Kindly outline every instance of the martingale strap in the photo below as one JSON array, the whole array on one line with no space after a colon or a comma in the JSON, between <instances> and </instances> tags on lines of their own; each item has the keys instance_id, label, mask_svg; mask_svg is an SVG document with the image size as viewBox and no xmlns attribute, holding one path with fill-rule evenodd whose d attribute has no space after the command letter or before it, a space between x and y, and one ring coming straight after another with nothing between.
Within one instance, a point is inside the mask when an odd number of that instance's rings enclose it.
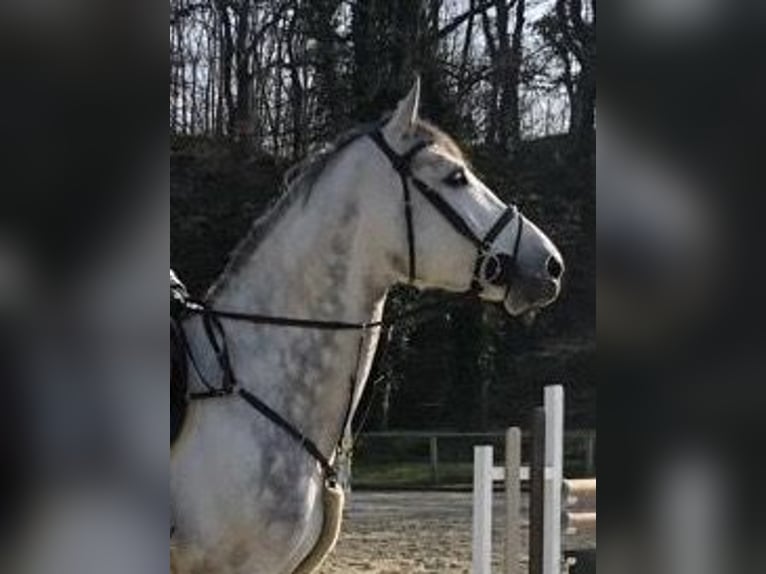
<instances>
[{"instance_id":1,"label":"martingale strap","mask_svg":"<svg viewBox=\"0 0 766 574\"><path fill-rule=\"evenodd\" d=\"M239 388L237 392L248 404L284 431L312 456L321 465L325 480L334 484L337 478L336 472L329 460L321 451L315 443L265 403L252 393L243 388Z\"/></svg>"},{"instance_id":2,"label":"martingale strap","mask_svg":"<svg viewBox=\"0 0 766 574\"><path fill-rule=\"evenodd\" d=\"M189 394L189 400L196 401L236 396L244 400L253 408L285 432L321 466L325 480L331 484L336 483L337 475L328 456L324 455L314 441L262 400L239 384L235 375L226 342L226 333L220 319L249 323L255 326L271 326L318 330L349 331L363 332L375 329L386 330L405 320L424 316L443 308L443 302L436 302L410 309L387 320L355 323L351 322L314 320L229 311L209 308L203 303L189 299L183 302L184 316L197 315L201 316L204 331L222 374L221 384L217 386L206 377L197 361L189 343L179 317L174 318L171 322L180 333L183 349L189 363L205 390ZM353 383L343 427L347 424L355 386ZM456 300L460 300L465 296L461 294Z\"/></svg>"},{"instance_id":3,"label":"martingale strap","mask_svg":"<svg viewBox=\"0 0 766 574\"><path fill-rule=\"evenodd\" d=\"M268 405L252 393L237 383L226 343L226 333L220 321L220 313L210 311L196 303L190 303L186 308L193 313L201 313L204 330L222 373L222 382L220 386L216 386L207 379L195 359L185 334L183 336L183 348L199 379L207 390L189 394L189 400L195 401L225 397L236 394L262 415L285 432L313 457L322 469L325 480L332 484L336 482L337 475L330 461L313 441ZM183 329L179 324L179 329L183 334Z\"/></svg>"}]
</instances>

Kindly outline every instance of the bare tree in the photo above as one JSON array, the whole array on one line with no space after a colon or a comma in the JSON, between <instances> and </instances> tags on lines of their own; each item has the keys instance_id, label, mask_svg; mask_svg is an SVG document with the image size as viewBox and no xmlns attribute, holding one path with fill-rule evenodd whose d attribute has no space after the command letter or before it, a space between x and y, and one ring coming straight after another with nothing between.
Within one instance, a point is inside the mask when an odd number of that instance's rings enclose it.
<instances>
[{"instance_id":1,"label":"bare tree","mask_svg":"<svg viewBox=\"0 0 766 574\"><path fill-rule=\"evenodd\" d=\"M569 132L578 145L587 146L592 142L595 124L596 86L596 4L595 0L568 0L556 0L555 10L539 23L539 28L551 50L555 53L562 69L561 80L565 87L570 101L570 115Z\"/></svg>"},{"instance_id":2,"label":"bare tree","mask_svg":"<svg viewBox=\"0 0 766 574\"><path fill-rule=\"evenodd\" d=\"M491 67L491 85L488 104L488 127L486 137L488 143L504 154L515 154L519 147L521 138L520 128L521 124L519 98L521 62L523 54L523 35L525 20L525 0L496 0L494 24L488 12L482 12L482 23L486 45ZM513 30L510 29L512 7L514 7Z\"/></svg>"},{"instance_id":3,"label":"bare tree","mask_svg":"<svg viewBox=\"0 0 766 574\"><path fill-rule=\"evenodd\" d=\"M545 45L546 58L531 54L527 10L534 0L469 0L464 6L438 0L391 2L368 0L170 0L170 128L174 134L208 135L234 142L238 149L294 156L301 155L314 140L327 139L354 121L377 119L381 110L390 109L417 72L421 75L424 97L430 117L450 130L477 141L481 139L505 156L513 156L522 143L522 123L549 107L538 100L560 95L533 86L538 78L548 77L550 85L566 88L571 108L570 132L579 137L593 130L595 98L595 7L590 0L556 0L552 11L534 26ZM532 92L536 105L528 104Z\"/></svg>"}]
</instances>

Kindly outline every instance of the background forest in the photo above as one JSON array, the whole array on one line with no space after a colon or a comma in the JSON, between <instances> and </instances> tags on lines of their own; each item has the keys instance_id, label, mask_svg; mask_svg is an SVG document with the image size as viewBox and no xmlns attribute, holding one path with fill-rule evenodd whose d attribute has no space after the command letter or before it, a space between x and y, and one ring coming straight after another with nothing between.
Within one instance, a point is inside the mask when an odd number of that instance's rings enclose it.
<instances>
[{"instance_id":1,"label":"background forest","mask_svg":"<svg viewBox=\"0 0 766 574\"><path fill-rule=\"evenodd\" d=\"M416 72L422 77L422 113L461 142L477 171L503 199L516 202L560 247L568 267L561 299L527 328L511 319L499 308L470 302L450 307L418 324L403 324L379 350L361 418L367 417L366 428L488 430L520 422L539 397L539 387L548 382L567 384L569 426L595 426L595 187L596 4L588 0L170 0L171 263L195 294L200 295L225 265L227 255L252 222L280 192L282 172L311 149L353 125L378 118L406 93ZM390 298L388 312L440 294L417 294L402 286Z\"/></svg>"}]
</instances>

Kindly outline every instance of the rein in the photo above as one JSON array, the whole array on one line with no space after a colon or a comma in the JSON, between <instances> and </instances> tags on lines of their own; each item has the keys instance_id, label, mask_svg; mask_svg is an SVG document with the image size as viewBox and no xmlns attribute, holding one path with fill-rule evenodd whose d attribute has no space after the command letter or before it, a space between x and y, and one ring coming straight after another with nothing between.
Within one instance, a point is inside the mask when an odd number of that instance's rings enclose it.
<instances>
[{"instance_id":1,"label":"rein","mask_svg":"<svg viewBox=\"0 0 766 574\"><path fill-rule=\"evenodd\" d=\"M295 318L210 308L203 303L186 298L178 304L176 312L171 314L171 326L181 342L184 352L206 391L189 393L189 399L195 401L227 397L236 394L298 443L321 466L325 482L335 484L338 477L329 457L324 455L314 441L301 432L298 428L260 399L239 384L232 367L222 320L244 322L254 325L332 331L357 331L362 333L374 329L388 330L404 320L443 306L443 302L433 303L416 307L387 320L364 322L352 322ZM457 232L471 242L478 249L470 287L467 291L458 295L458 299L475 296L482 291L482 280L495 285L507 284L514 274L523 225L523 218L515 205L509 205L483 236L478 236L457 211L432 188L413 174L411 164L417 154L431 144L422 141L401 156L389 146L380 130L375 130L368 135L379 149L384 153L399 176L402 184L409 257L409 279L412 284L416 278L416 248L411 199L410 180L425 199L442 214ZM194 356L180 321L184 316L201 315L205 333L222 373L221 386L216 386L205 377ZM514 219L518 220L513 250L510 256L490 253L491 248L499 235ZM356 385L352 377L351 391L342 430L348 425L352 410L351 405Z\"/></svg>"}]
</instances>

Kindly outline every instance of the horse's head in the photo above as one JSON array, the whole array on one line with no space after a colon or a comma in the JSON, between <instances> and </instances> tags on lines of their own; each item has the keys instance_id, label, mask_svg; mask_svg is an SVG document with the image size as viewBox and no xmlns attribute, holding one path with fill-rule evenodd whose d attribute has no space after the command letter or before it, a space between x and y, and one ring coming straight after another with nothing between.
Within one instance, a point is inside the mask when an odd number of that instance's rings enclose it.
<instances>
[{"instance_id":1,"label":"horse's head","mask_svg":"<svg viewBox=\"0 0 766 574\"><path fill-rule=\"evenodd\" d=\"M386 216L403 222L403 226L388 224L394 260L402 277L421 287L434 287L456 292L473 289L485 300L502 301L510 315L522 315L548 305L557 297L564 268L562 257L550 239L513 206L507 206L472 172L456 144L446 135L418 118L419 86L417 81L412 90L399 104L391 118L371 138L377 148L374 155L380 160L376 171L386 182L388 200L378 204Z\"/></svg>"}]
</instances>

